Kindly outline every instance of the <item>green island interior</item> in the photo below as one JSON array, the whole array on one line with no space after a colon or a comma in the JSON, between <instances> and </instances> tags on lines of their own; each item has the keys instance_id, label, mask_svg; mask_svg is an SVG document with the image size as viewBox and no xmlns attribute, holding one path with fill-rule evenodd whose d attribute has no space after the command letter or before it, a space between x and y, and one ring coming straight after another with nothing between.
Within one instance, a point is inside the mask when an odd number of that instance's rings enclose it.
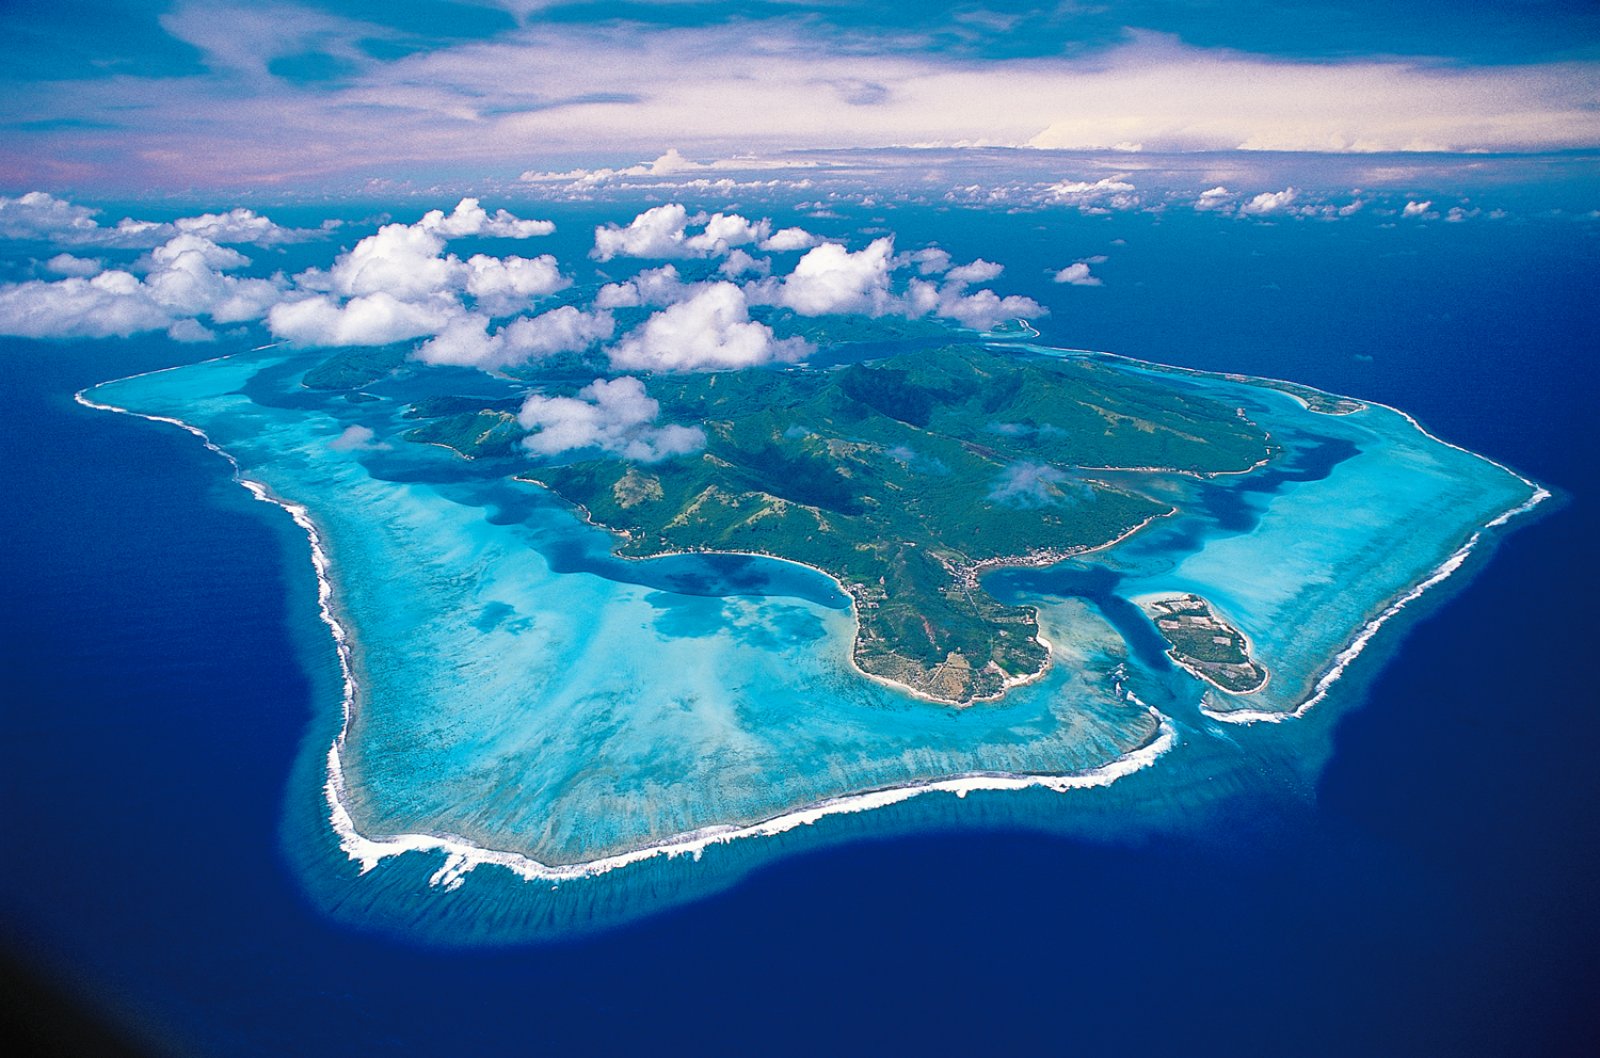
<instances>
[{"instance_id":1,"label":"green island interior","mask_svg":"<svg viewBox=\"0 0 1600 1058\"><path fill-rule=\"evenodd\" d=\"M609 456L538 468L521 474L581 509L590 521L617 534L616 552L636 559L687 551L750 552L795 561L823 570L844 585L855 602L859 625L853 655L860 669L938 701L964 703L993 697L1042 671L1050 658L1031 607L1001 604L985 592L977 575L989 567L1051 563L1104 545L1173 510L1168 503L1096 474L1128 468L1204 475L1245 471L1273 455L1271 439L1239 409L1088 362L993 351L967 344L828 369L792 369L653 376L648 385L665 422L701 423L707 435L704 451L647 465ZM512 404L445 396L418 402L409 413L424 421L407 436L413 441L445 445L469 457L510 454L521 435Z\"/></svg>"}]
</instances>

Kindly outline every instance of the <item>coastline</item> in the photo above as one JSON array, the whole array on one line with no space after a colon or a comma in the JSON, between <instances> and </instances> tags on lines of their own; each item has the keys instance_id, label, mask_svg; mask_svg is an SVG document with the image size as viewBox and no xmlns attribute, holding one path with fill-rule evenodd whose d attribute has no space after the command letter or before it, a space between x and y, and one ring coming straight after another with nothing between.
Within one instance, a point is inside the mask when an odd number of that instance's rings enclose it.
<instances>
[{"instance_id":1,"label":"coastline","mask_svg":"<svg viewBox=\"0 0 1600 1058\"><path fill-rule=\"evenodd\" d=\"M1053 645L1040 633L1032 638L1046 648L1046 659L1036 672L1020 675L1007 675L999 692L959 701L935 697L889 677L865 671L856 658L860 640L860 606L854 592L835 574L797 559L760 551L729 549L670 549L647 555L625 555L614 550L610 553L621 561L646 562L663 558L697 555L721 555L750 557L785 563L806 569L831 580L848 599L857 628L849 653L850 664L858 675L921 701L963 709L978 703L1001 700L1010 690L1043 679L1053 664ZM947 567L959 585L972 589L983 574L1000 569L1042 568L1109 548L1131 537L1155 521L1179 513L1175 507L1161 513L1150 515L1110 540L1095 545L980 560L957 570ZM594 521L587 508L560 497L535 479L518 474L513 479L541 488L580 513L585 524L615 537L628 535Z\"/></svg>"},{"instance_id":2,"label":"coastline","mask_svg":"<svg viewBox=\"0 0 1600 1058\"><path fill-rule=\"evenodd\" d=\"M700 856L707 848L745 838L774 836L815 823L830 815L858 813L897 804L927 793L953 793L959 798L976 791L1001 791L1040 788L1058 792L1104 786L1147 767L1177 743L1177 731L1170 721L1129 693L1129 700L1144 707L1158 721L1155 733L1145 743L1106 764L1085 772L1060 775L998 772L969 772L941 779L918 780L812 802L753 823L712 825L679 834L624 852L570 864L549 865L525 854L484 848L459 837L418 833L373 840L357 832L344 805L344 783L336 746L329 752L329 777L326 789L333 828L340 836L341 849L367 873L387 858L409 852L442 851L448 858L428 882L449 891L458 888L471 869L489 864L505 867L527 881L559 882L594 877L656 857Z\"/></svg>"},{"instance_id":3,"label":"coastline","mask_svg":"<svg viewBox=\"0 0 1600 1058\"><path fill-rule=\"evenodd\" d=\"M1259 693L1271 683L1272 672L1265 664L1257 660L1254 641L1242 628L1218 615L1215 605L1209 600L1189 592L1170 591L1152 593L1148 595L1131 597L1127 600L1144 611L1146 601L1156 602L1194 596L1202 599L1214 619L1219 621L1240 637L1244 645L1246 657L1260 668L1264 675L1260 684L1247 690L1232 690L1217 683L1207 674L1186 661L1184 656L1170 641L1166 655L1176 664L1217 691L1232 697L1243 697ZM1206 711L1202 704L1202 712Z\"/></svg>"}]
</instances>

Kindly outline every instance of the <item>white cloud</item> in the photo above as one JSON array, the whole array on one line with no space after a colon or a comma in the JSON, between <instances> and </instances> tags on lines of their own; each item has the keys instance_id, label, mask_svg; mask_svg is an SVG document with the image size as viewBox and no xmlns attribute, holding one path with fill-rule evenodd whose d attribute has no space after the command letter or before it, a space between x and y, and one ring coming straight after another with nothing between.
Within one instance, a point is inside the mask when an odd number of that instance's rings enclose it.
<instances>
[{"instance_id":1,"label":"white cloud","mask_svg":"<svg viewBox=\"0 0 1600 1058\"><path fill-rule=\"evenodd\" d=\"M1053 466L1031 462L1017 462L1006 468L988 496L991 501L1007 506L1028 509L1057 505L1066 497L1062 486L1069 481L1068 475Z\"/></svg>"},{"instance_id":2,"label":"white cloud","mask_svg":"<svg viewBox=\"0 0 1600 1058\"><path fill-rule=\"evenodd\" d=\"M705 447L705 434L700 428L677 425L655 426L661 408L638 378L625 376L612 380L598 379L578 392L577 397L530 396L523 406L517 420L526 429L536 431L522 441L527 449L540 455L553 456L594 447L636 462L652 462L677 455L687 454Z\"/></svg>"},{"instance_id":3,"label":"white cloud","mask_svg":"<svg viewBox=\"0 0 1600 1058\"><path fill-rule=\"evenodd\" d=\"M802 257L791 274L760 291L760 296L807 316L847 313L882 315L894 309L889 287L893 253L893 237L875 239L867 248L852 253L838 243L825 243L810 250Z\"/></svg>"},{"instance_id":4,"label":"white cloud","mask_svg":"<svg viewBox=\"0 0 1600 1058\"><path fill-rule=\"evenodd\" d=\"M1300 195L1296 188L1290 187L1278 192L1265 192L1257 194L1239 207L1239 212L1246 215L1263 216L1287 211Z\"/></svg>"},{"instance_id":5,"label":"white cloud","mask_svg":"<svg viewBox=\"0 0 1600 1058\"><path fill-rule=\"evenodd\" d=\"M725 254L733 247L765 242L771 234L771 221L766 219L752 220L735 213L691 214L680 203L669 203L643 211L625 226L607 224L596 228L592 257L602 262L618 257L657 258L713 257ZM701 229L691 235L688 230L692 226Z\"/></svg>"},{"instance_id":6,"label":"white cloud","mask_svg":"<svg viewBox=\"0 0 1600 1058\"><path fill-rule=\"evenodd\" d=\"M466 291L476 299L477 307L494 315L503 315L526 306L532 299L557 292L569 286L572 281L561 274L556 260L551 254L529 259L517 256L498 258L477 254L466 260Z\"/></svg>"},{"instance_id":7,"label":"white cloud","mask_svg":"<svg viewBox=\"0 0 1600 1058\"><path fill-rule=\"evenodd\" d=\"M422 298L447 289L458 287L463 283L463 265L455 256L441 257L445 242L441 236L423 227L397 223L385 225L375 234L362 239L349 251L337 258L329 274L332 289L341 295L358 296L382 293L397 299Z\"/></svg>"},{"instance_id":8,"label":"white cloud","mask_svg":"<svg viewBox=\"0 0 1600 1058\"><path fill-rule=\"evenodd\" d=\"M104 262L100 260L78 257L68 253L59 253L45 262L45 268L59 275L89 277L103 270Z\"/></svg>"},{"instance_id":9,"label":"white cloud","mask_svg":"<svg viewBox=\"0 0 1600 1058\"><path fill-rule=\"evenodd\" d=\"M676 268L669 264L657 268L642 270L626 281L604 285L597 293L594 306L604 309L626 307L655 306L660 307L678 302L689 296L694 287L683 283Z\"/></svg>"},{"instance_id":10,"label":"white cloud","mask_svg":"<svg viewBox=\"0 0 1600 1058\"><path fill-rule=\"evenodd\" d=\"M34 281L0 286L0 333L37 337L107 337L172 327L179 320L205 315L217 322L235 322L260 318L284 293L282 279L234 278L220 271L250 263L243 255L192 234L181 234L153 250L140 264L149 270L143 279L123 269L100 271L91 278L76 275L57 282ZM173 333L174 338L192 340L200 335L195 326L178 327Z\"/></svg>"},{"instance_id":11,"label":"white cloud","mask_svg":"<svg viewBox=\"0 0 1600 1058\"><path fill-rule=\"evenodd\" d=\"M771 260L767 258L756 258L740 248L731 251L726 259L719 267L719 272L730 278L736 278L749 274L759 277L768 275L771 270Z\"/></svg>"},{"instance_id":12,"label":"white cloud","mask_svg":"<svg viewBox=\"0 0 1600 1058\"><path fill-rule=\"evenodd\" d=\"M595 230L595 246L590 255L601 262L620 256L650 258L666 258L690 256L691 252L685 246L685 229L690 216L682 204L671 203L649 209L639 214L625 228L609 223Z\"/></svg>"},{"instance_id":13,"label":"white cloud","mask_svg":"<svg viewBox=\"0 0 1600 1058\"><path fill-rule=\"evenodd\" d=\"M45 240L64 245L92 245L133 248L153 247L181 234L195 235L214 243L250 243L262 246L304 241L321 237L325 231L284 228L248 209L238 208L219 214L210 213L181 218L169 223L143 221L127 218L108 228L97 221L100 210L78 205L43 192L31 192L15 198L0 196L0 238Z\"/></svg>"},{"instance_id":14,"label":"white cloud","mask_svg":"<svg viewBox=\"0 0 1600 1058\"><path fill-rule=\"evenodd\" d=\"M699 255L716 256L727 252L729 248L764 241L771 233L771 222L764 219L753 222L738 214L715 213L705 220L703 231L687 239L684 244L687 249Z\"/></svg>"},{"instance_id":15,"label":"white cloud","mask_svg":"<svg viewBox=\"0 0 1600 1058\"><path fill-rule=\"evenodd\" d=\"M387 449L388 445L374 442L375 433L371 428L360 425L351 425L344 429L339 436L328 442L328 446L335 451L348 452Z\"/></svg>"},{"instance_id":16,"label":"white cloud","mask_svg":"<svg viewBox=\"0 0 1600 1058\"><path fill-rule=\"evenodd\" d=\"M745 292L731 283L718 282L701 285L692 296L655 314L608 351L613 365L622 370L687 371L746 367L769 362L798 360L812 351L809 344L798 338L778 340L767 325L750 320Z\"/></svg>"},{"instance_id":17,"label":"white cloud","mask_svg":"<svg viewBox=\"0 0 1600 1058\"><path fill-rule=\"evenodd\" d=\"M951 262L951 255L940 247L928 247L913 252L907 255L907 261L916 265L919 273L925 276L941 273L949 269Z\"/></svg>"},{"instance_id":18,"label":"white cloud","mask_svg":"<svg viewBox=\"0 0 1600 1058\"><path fill-rule=\"evenodd\" d=\"M964 283L946 283L941 286L924 279L911 279L901 311L912 317L930 314L954 320L973 330L989 330L1003 320L1021 318L1036 318L1047 315L1047 310L1032 299L1022 296L1001 297L988 288L969 292Z\"/></svg>"},{"instance_id":19,"label":"white cloud","mask_svg":"<svg viewBox=\"0 0 1600 1058\"><path fill-rule=\"evenodd\" d=\"M0 287L0 333L17 336L63 338L125 336L138 332L165 328L174 321L171 312L155 302L138 278L123 270L108 270L88 279L75 277L55 282L32 281Z\"/></svg>"},{"instance_id":20,"label":"white cloud","mask_svg":"<svg viewBox=\"0 0 1600 1058\"><path fill-rule=\"evenodd\" d=\"M325 346L376 346L437 334L463 313L459 303L450 298L438 297L421 302L403 301L384 290L357 296L342 304L324 294L275 305L268 314L268 325L274 335L302 345Z\"/></svg>"},{"instance_id":21,"label":"white cloud","mask_svg":"<svg viewBox=\"0 0 1600 1058\"><path fill-rule=\"evenodd\" d=\"M427 364L482 367L487 370L502 367L503 339L488 332L489 318L473 313L449 319L436 335L418 347L414 354L416 359Z\"/></svg>"},{"instance_id":22,"label":"white cloud","mask_svg":"<svg viewBox=\"0 0 1600 1058\"><path fill-rule=\"evenodd\" d=\"M180 233L192 234L216 243L247 243L263 246L302 241L318 236L321 232L287 229L248 209L237 208L221 214L206 213L193 217L179 218L172 225Z\"/></svg>"},{"instance_id":23,"label":"white cloud","mask_svg":"<svg viewBox=\"0 0 1600 1058\"><path fill-rule=\"evenodd\" d=\"M492 217L482 208L478 198L462 198L449 216L438 210L428 211L415 226L447 238L470 236L488 236L520 239L548 235L554 232L555 226L552 221L521 219L501 208Z\"/></svg>"},{"instance_id":24,"label":"white cloud","mask_svg":"<svg viewBox=\"0 0 1600 1058\"><path fill-rule=\"evenodd\" d=\"M419 347L415 358L427 364L476 367L488 371L503 369L566 352L579 352L613 336L616 324L608 311L585 312L571 306L563 306L537 316L516 318L491 335L488 316L473 314L453 319L433 338Z\"/></svg>"},{"instance_id":25,"label":"white cloud","mask_svg":"<svg viewBox=\"0 0 1600 1058\"><path fill-rule=\"evenodd\" d=\"M251 262L243 255L191 234L177 236L149 254L151 269L143 283L153 299L177 316L209 315L217 322L237 322L261 318L283 295L284 285L281 279L236 278L223 275L220 270L243 267Z\"/></svg>"},{"instance_id":26,"label":"white cloud","mask_svg":"<svg viewBox=\"0 0 1600 1058\"><path fill-rule=\"evenodd\" d=\"M981 259L978 259L968 264L949 269L946 275L946 280L951 283L962 284L969 284L987 282L996 278L1005 271L1003 265Z\"/></svg>"},{"instance_id":27,"label":"white cloud","mask_svg":"<svg viewBox=\"0 0 1600 1058\"><path fill-rule=\"evenodd\" d=\"M1231 202L1232 194L1227 187L1219 185L1201 192L1199 196L1193 201L1193 208L1198 211L1213 211L1223 208Z\"/></svg>"},{"instance_id":28,"label":"white cloud","mask_svg":"<svg viewBox=\"0 0 1600 1058\"><path fill-rule=\"evenodd\" d=\"M185 233L177 236L151 251L140 263L155 269L170 267L179 260L187 258L200 262L209 268L223 270L244 267L250 263L250 259L238 251L218 245L200 235Z\"/></svg>"},{"instance_id":29,"label":"white cloud","mask_svg":"<svg viewBox=\"0 0 1600 1058\"><path fill-rule=\"evenodd\" d=\"M1425 216L1432 207L1431 199L1422 201L1412 200L1406 203L1402 211L1402 216L1408 218Z\"/></svg>"},{"instance_id":30,"label":"white cloud","mask_svg":"<svg viewBox=\"0 0 1600 1058\"><path fill-rule=\"evenodd\" d=\"M1081 261L1069 265L1055 273L1053 278L1055 283L1082 286L1101 286L1103 281L1091 274L1090 267L1087 262Z\"/></svg>"},{"instance_id":31,"label":"white cloud","mask_svg":"<svg viewBox=\"0 0 1600 1058\"><path fill-rule=\"evenodd\" d=\"M571 306L563 306L537 316L520 318L505 326L501 332L508 347L517 353L517 363L565 352L577 352L614 336L615 324L611 313L603 311L585 312Z\"/></svg>"},{"instance_id":32,"label":"white cloud","mask_svg":"<svg viewBox=\"0 0 1600 1058\"><path fill-rule=\"evenodd\" d=\"M1125 210L1137 208L1141 204L1134 185L1119 178L1106 177L1093 182L1073 181L1058 182L1045 189L1045 201L1074 206L1085 212L1103 212L1109 209Z\"/></svg>"},{"instance_id":33,"label":"white cloud","mask_svg":"<svg viewBox=\"0 0 1600 1058\"><path fill-rule=\"evenodd\" d=\"M808 249L817 245L822 241L819 237L799 227L788 227L774 232L760 243L759 249L768 252L784 252Z\"/></svg>"},{"instance_id":34,"label":"white cloud","mask_svg":"<svg viewBox=\"0 0 1600 1058\"><path fill-rule=\"evenodd\" d=\"M8 239L52 239L62 242L90 242L103 230L94 218L98 211L73 204L44 192L35 191L13 198L0 196L0 237Z\"/></svg>"},{"instance_id":35,"label":"white cloud","mask_svg":"<svg viewBox=\"0 0 1600 1058\"><path fill-rule=\"evenodd\" d=\"M381 344L438 333L467 311L458 297L464 293L474 298L473 311L498 316L524 309L533 300L571 285L551 254L531 258L477 254L465 261L444 252L446 238L473 235L520 237L543 234L554 227L544 221L525 221L501 210L491 218L474 198L462 199L450 215L433 209L415 224L389 223L338 257L327 273L313 268L295 277L301 291L320 291L323 296L300 299L284 305L270 319L274 333L305 344L358 345Z\"/></svg>"},{"instance_id":36,"label":"white cloud","mask_svg":"<svg viewBox=\"0 0 1600 1058\"><path fill-rule=\"evenodd\" d=\"M181 343L203 343L215 341L217 337L216 333L193 318L184 318L176 321L168 327L167 333L170 338Z\"/></svg>"}]
</instances>

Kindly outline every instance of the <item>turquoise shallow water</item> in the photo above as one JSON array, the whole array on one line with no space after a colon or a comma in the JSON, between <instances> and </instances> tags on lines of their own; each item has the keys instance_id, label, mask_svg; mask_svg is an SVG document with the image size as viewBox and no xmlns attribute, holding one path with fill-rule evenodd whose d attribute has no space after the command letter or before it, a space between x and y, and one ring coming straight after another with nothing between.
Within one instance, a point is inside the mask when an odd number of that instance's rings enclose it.
<instances>
[{"instance_id":1,"label":"turquoise shallow water","mask_svg":"<svg viewBox=\"0 0 1600 1058\"><path fill-rule=\"evenodd\" d=\"M606 557L606 539L529 486L481 472L447 450L403 443L401 411L417 390L403 379L371 387L381 400L359 404L299 388L306 360L269 349L95 387L91 401L194 425L276 498L304 508L330 565L331 614L348 633L357 695L338 746L331 817L343 850L317 869L389 872L387 885L456 887L474 862L502 862L530 878L571 879L655 845L713 851L704 840L784 819L814 823L825 810L886 806L884 791L939 782L962 791L1071 778L1055 786L1113 787L1147 806L1191 802L1194 790L1273 756L1301 753L1309 733L1275 738L1215 720L1284 715L1306 701L1339 654L1390 605L1450 562L1484 524L1528 501L1534 488L1501 467L1431 438L1400 413L1376 406L1346 417L1315 414L1282 392L1210 377L1162 377L1240 406L1284 447L1284 458L1253 474L1200 481L1173 475L1124 475L1127 483L1168 499L1183 510L1112 549L1053 569L994 573L991 589L1038 603L1055 660L1044 679L966 711L929 704L860 677L848 663L854 620L836 586L821 574L770 561L683 557L628 564ZM1259 695L1219 696L1168 663L1126 600L1173 589L1200 592L1244 632L1274 676ZM746 864L769 836L690 862L635 866L583 883L609 887L635 875L648 881L614 904L646 904L697 875ZM882 809L895 826L981 813L979 798L1062 799L1037 791L939 799L934 810ZM488 395L499 382L431 373L426 384ZM345 715L336 700L310 754L321 762ZM297 803L316 801L327 834L326 765ZM333 444L353 424L373 431L361 448Z\"/></svg>"}]
</instances>

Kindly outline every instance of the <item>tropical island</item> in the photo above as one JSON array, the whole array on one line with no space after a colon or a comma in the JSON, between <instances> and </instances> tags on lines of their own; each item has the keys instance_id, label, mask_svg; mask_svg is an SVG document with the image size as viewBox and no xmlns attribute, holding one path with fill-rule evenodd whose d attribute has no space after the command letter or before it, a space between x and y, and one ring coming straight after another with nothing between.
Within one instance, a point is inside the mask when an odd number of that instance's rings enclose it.
<instances>
[{"instance_id":1,"label":"tropical island","mask_svg":"<svg viewBox=\"0 0 1600 1058\"><path fill-rule=\"evenodd\" d=\"M574 505L590 522L617 534L616 553L636 559L686 552L741 552L781 558L822 570L846 588L858 613L853 659L862 671L937 701L958 704L993 698L1043 672L1051 656L1031 607L1001 604L984 590L978 574L1000 566L1046 565L1112 544L1175 509L1107 472L1125 470L1204 476L1247 471L1272 456L1272 441L1238 409L1097 364L960 345L826 370L802 369L655 376L649 385L666 421L700 423L707 439L703 451L650 464L610 456L542 467L520 474ZM511 409L447 397L414 404L407 415L425 420L407 438L453 448L470 457L507 453L518 437Z\"/></svg>"},{"instance_id":2,"label":"tropical island","mask_svg":"<svg viewBox=\"0 0 1600 1058\"><path fill-rule=\"evenodd\" d=\"M1248 640L1239 630L1216 614L1207 600L1197 595L1185 593L1142 598L1138 601L1170 645L1169 656L1178 664L1218 689L1231 694L1243 694L1259 690L1268 680L1268 671L1252 658Z\"/></svg>"}]
</instances>

